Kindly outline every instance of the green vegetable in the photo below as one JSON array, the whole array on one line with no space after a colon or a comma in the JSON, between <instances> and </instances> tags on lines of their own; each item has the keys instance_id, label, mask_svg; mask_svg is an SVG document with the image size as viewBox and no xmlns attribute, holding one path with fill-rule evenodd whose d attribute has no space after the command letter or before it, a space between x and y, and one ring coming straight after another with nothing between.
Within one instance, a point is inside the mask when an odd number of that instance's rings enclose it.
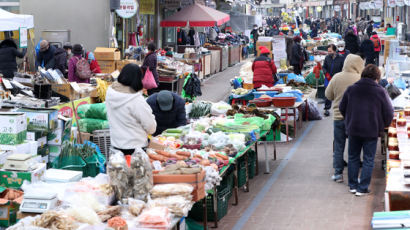
<instances>
[{"instance_id":1,"label":"green vegetable","mask_svg":"<svg viewBox=\"0 0 410 230\"><path fill-rule=\"evenodd\" d=\"M168 129L164 131L169 134L171 133L175 133L180 134L182 133L182 130L178 129Z\"/></svg>"}]
</instances>

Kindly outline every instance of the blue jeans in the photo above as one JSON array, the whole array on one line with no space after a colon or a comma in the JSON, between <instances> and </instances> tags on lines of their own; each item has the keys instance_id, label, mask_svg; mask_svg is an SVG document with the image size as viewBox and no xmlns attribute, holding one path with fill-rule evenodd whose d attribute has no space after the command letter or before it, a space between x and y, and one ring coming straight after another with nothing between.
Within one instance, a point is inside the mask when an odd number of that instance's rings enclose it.
<instances>
[{"instance_id":1,"label":"blue jeans","mask_svg":"<svg viewBox=\"0 0 410 230\"><path fill-rule=\"evenodd\" d=\"M344 153L346 140L347 136L345 131L345 127L344 120L334 120L334 142L333 163L333 167L335 170L335 175L338 175L343 173L344 167Z\"/></svg>"},{"instance_id":2,"label":"blue jeans","mask_svg":"<svg viewBox=\"0 0 410 230\"><path fill-rule=\"evenodd\" d=\"M366 138L354 136L349 136L349 142L348 151L349 155L348 160L348 182L350 189L355 189L359 192L367 192L371 180L373 167L374 167L374 160L377 147L378 138ZM360 178L360 184L358 180L360 165L360 156L363 148L363 164L361 173Z\"/></svg>"}]
</instances>

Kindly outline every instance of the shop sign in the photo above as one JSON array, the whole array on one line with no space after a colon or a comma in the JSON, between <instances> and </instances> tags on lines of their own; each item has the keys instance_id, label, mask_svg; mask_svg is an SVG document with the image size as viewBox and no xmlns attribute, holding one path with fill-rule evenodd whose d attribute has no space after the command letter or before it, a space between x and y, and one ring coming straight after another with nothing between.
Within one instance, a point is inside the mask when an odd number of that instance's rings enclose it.
<instances>
[{"instance_id":1,"label":"shop sign","mask_svg":"<svg viewBox=\"0 0 410 230\"><path fill-rule=\"evenodd\" d=\"M333 5L333 0L327 0L326 3L326 5Z\"/></svg>"},{"instance_id":2,"label":"shop sign","mask_svg":"<svg viewBox=\"0 0 410 230\"><path fill-rule=\"evenodd\" d=\"M405 5L404 2L404 0L396 0L396 5L399 7L401 7Z\"/></svg>"},{"instance_id":3,"label":"shop sign","mask_svg":"<svg viewBox=\"0 0 410 230\"><path fill-rule=\"evenodd\" d=\"M383 0L375 0L374 3L376 9L382 9L383 7Z\"/></svg>"},{"instance_id":4,"label":"shop sign","mask_svg":"<svg viewBox=\"0 0 410 230\"><path fill-rule=\"evenodd\" d=\"M387 0L388 6L391 7L395 7L396 5L396 1L394 0Z\"/></svg>"},{"instance_id":5,"label":"shop sign","mask_svg":"<svg viewBox=\"0 0 410 230\"><path fill-rule=\"evenodd\" d=\"M137 0L121 0L120 3L120 8L116 10L116 13L122 18L129 18L133 17L136 13L138 8L138 3L135 1Z\"/></svg>"},{"instance_id":6,"label":"shop sign","mask_svg":"<svg viewBox=\"0 0 410 230\"><path fill-rule=\"evenodd\" d=\"M20 27L19 30L19 47L22 48L27 48L28 35L28 31L26 27Z\"/></svg>"},{"instance_id":7,"label":"shop sign","mask_svg":"<svg viewBox=\"0 0 410 230\"><path fill-rule=\"evenodd\" d=\"M334 7L334 11L339 12L341 9L340 5L335 5Z\"/></svg>"},{"instance_id":8,"label":"shop sign","mask_svg":"<svg viewBox=\"0 0 410 230\"><path fill-rule=\"evenodd\" d=\"M140 8L139 10L140 14L149 15L154 15L155 13L155 0L139 0Z\"/></svg>"}]
</instances>

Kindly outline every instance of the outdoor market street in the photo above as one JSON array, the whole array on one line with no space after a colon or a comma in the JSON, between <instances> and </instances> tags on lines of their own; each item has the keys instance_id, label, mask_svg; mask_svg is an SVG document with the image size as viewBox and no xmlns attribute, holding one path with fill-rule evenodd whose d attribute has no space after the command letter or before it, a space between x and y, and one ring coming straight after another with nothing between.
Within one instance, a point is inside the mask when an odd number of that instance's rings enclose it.
<instances>
[{"instance_id":1,"label":"outdoor market street","mask_svg":"<svg viewBox=\"0 0 410 230\"><path fill-rule=\"evenodd\" d=\"M238 207L232 207L233 198L231 198L228 213L218 224L218 229L276 229L370 229L373 212L384 210L384 199L385 177L381 167L381 159L380 150L378 150L370 189L371 195L364 197L356 197L349 193L347 183L347 167L344 172L344 183L339 184L332 181L331 176L333 172L332 161L333 122L331 116L319 121L303 122L303 128L296 139L288 143L277 143L277 151L278 155L276 161L270 160L271 174L264 174L265 162L263 151L263 147L259 147L259 175L250 181L250 192L246 193L240 189L239 198L239 203ZM224 100L229 89L226 82L239 71L240 65L235 65L204 82L202 99L216 101ZM347 160L347 144L344 158ZM269 152L273 152L273 147L269 145ZM321 109L324 104L319 104Z\"/></svg>"}]
</instances>

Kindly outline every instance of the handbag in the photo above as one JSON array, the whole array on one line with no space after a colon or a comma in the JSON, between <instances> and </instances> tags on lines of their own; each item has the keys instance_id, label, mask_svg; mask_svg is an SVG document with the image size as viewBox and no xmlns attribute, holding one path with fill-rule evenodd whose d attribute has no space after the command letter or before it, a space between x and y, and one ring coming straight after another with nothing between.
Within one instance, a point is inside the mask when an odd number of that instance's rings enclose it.
<instances>
[{"instance_id":1,"label":"handbag","mask_svg":"<svg viewBox=\"0 0 410 230\"><path fill-rule=\"evenodd\" d=\"M148 67L145 72L144 79L143 77L142 83L144 88L148 90L151 89L157 88L158 87L152 72L151 72Z\"/></svg>"}]
</instances>

